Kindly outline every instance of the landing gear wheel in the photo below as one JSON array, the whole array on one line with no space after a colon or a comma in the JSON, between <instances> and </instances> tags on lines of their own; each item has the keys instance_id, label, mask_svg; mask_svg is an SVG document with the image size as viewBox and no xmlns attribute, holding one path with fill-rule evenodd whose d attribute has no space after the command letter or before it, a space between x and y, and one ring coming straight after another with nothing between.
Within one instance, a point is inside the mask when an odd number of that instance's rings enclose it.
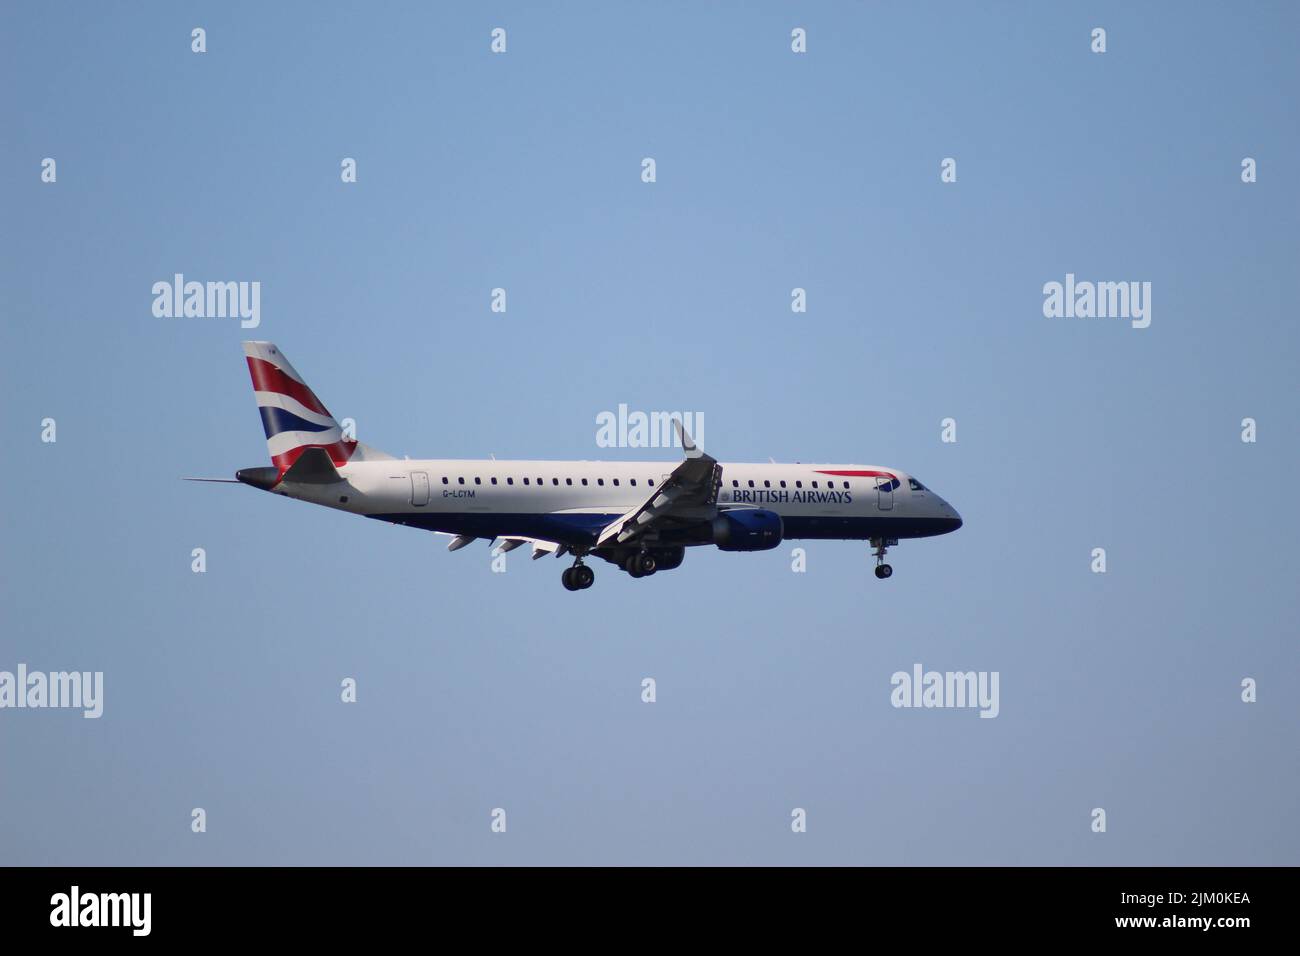
<instances>
[{"instance_id":1,"label":"landing gear wheel","mask_svg":"<svg viewBox=\"0 0 1300 956\"><path fill-rule=\"evenodd\" d=\"M889 545L897 544L897 540L882 538L870 538L870 544L874 549L873 554L877 562L875 574L878 579L888 579L892 574L892 567L884 561Z\"/></svg>"},{"instance_id":2,"label":"landing gear wheel","mask_svg":"<svg viewBox=\"0 0 1300 956\"><path fill-rule=\"evenodd\" d=\"M624 569L632 578L639 578L644 575L640 568L639 554L632 554L627 557L624 563Z\"/></svg>"},{"instance_id":3,"label":"landing gear wheel","mask_svg":"<svg viewBox=\"0 0 1300 956\"><path fill-rule=\"evenodd\" d=\"M657 569L657 562L654 556L647 551L636 556L637 569L639 570L641 576L648 576L654 574Z\"/></svg>"},{"instance_id":4,"label":"landing gear wheel","mask_svg":"<svg viewBox=\"0 0 1300 956\"><path fill-rule=\"evenodd\" d=\"M574 574L575 568L566 568L562 574L562 583L566 590L574 591L579 589L574 580Z\"/></svg>"},{"instance_id":5,"label":"landing gear wheel","mask_svg":"<svg viewBox=\"0 0 1300 956\"><path fill-rule=\"evenodd\" d=\"M585 565L577 565L570 569L570 577L574 585L575 590L585 589L591 587L594 582L594 571Z\"/></svg>"}]
</instances>

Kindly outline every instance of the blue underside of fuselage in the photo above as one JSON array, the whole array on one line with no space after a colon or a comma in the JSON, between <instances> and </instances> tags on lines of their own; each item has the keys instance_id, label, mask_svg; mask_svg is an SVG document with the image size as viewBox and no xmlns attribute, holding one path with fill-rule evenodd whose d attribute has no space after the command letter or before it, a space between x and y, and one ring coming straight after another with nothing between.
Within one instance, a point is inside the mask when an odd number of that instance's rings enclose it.
<instances>
[{"instance_id":1,"label":"blue underside of fuselage","mask_svg":"<svg viewBox=\"0 0 1300 956\"><path fill-rule=\"evenodd\" d=\"M376 519L427 530L485 538L516 536L533 537L578 546L592 546L600 530L619 517L619 513L526 514L413 512L369 515ZM934 536L956 530L961 524L960 519L889 516L868 517L788 516L783 518L784 539L833 539L862 540L879 537L904 539ZM689 542L690 532L685 532L680 543L707 543L703 540Z\"/></svg>"}]
</instances>

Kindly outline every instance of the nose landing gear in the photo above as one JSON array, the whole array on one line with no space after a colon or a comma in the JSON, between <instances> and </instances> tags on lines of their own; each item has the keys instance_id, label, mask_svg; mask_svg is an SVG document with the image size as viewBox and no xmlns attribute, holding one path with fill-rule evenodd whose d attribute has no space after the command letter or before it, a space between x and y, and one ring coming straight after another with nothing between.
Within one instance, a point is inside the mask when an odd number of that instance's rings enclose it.
<instances>
[{"instance_id":1,"label":"nose landing gear","mask_svg":"<svg viewBox=\"0 0 1300 956\"><path fill-rule=\"evenodd\" d=\"M878 579L886 579L892 576L893 570L891 566L884 561L888 546L897 545L897 539L873 538L869 542L875 549L873 553L877 561L877 565L875 569L875 574Z\"/></svg>"},{"instance_id":2,"label":"nose landing gear","mask_svg":"<svg viewBox=\"0 0 1300 956\"><path fill-rule=\"evenodd\" d=\"M589 588L594 582L594 570L581 563L580 557L572 567L565 570L562 574L562 582L566 590L573 591Z\"/></svg>"}]
</instances>

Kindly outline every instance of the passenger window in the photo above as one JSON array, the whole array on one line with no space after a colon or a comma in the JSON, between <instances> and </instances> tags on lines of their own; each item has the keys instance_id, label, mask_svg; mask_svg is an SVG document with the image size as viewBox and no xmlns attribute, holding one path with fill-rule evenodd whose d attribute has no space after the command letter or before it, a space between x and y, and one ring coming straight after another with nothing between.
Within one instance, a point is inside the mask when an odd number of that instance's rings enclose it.
<instances>
[{"instance_id":1,"label":"passenger window","mask_svg":"<svg viewBox=\"0 0 1300 956\"><path fill-rule=\"evenodd\" d=\"M619 486L619 479L616 478L612 480L612 484L616 487Z\"/></svg>"},{"instance_id":2,"label":"passenger window","mask_svg":"<svg viewBox=\"0 0 1300 956\"><path fill-rule=\"evenodd\" d=\"M507 485L513 485L513 478L511 477L507 477L506 482L507 480Z\"/></svg>"},{"instance_id":3,"label":"passenger window","mask_svg":"<svg viewBox=\"0 0 1300 956\"><path fill-rule=\"evenodd\" d=\"M604 479L602 478L598 478L597 481L598 486L604 486Z\"/></svg>"},{"instance_id":4,"label":"passenger window","mask_svg":"<svg viewBox=\"0 0 1300 956\"><path fill-rule=\"evenodd\" d=\"M554 477L556 478L553 478L553 483L554 487L559 485L559 481L558 477Z\"/></svg>"},{"instance_id":5,"label":"passenger window","mask_svg":"<svg viewBox=\"0 0 1300 956\"><path fill-rule=\"evenodd\" d=\"M462 485L466 483L464 477L458 477L458 484Z\"/></svg>"},{"instance_id":6,"label":"passenger window","mask_svg":"<svg viewBox=\"0 0 1300 956\"><path fill-rule=\"evenodd\" d=\"M754 482L752 479L747 482L749 488L754 488L755 486Z\"/></svg>"},{"instance_id":7,"label":"passenger window","mask_svg":"<svg viewBox=\"0 0 1300 956\"><path fill-rule=\"evenodd\" d=\"M580 483L584 486L588 486L588 479L586 478L582 478Z\"/></svg>"},{"instance_id":8,"label":"passenger window","mask_svg":"<svg viewBox=\"0 0 1300 956\"><path fill-rule=\"evenodd\" d=\"M529 485L529 478L524 476L523 480L523 484L525 485Z\"/></svg>"},{"instance_id":9,"label":"passenger window","mask_svg":"<svg viewBox=\"0 0 1300 956\"><path fill-rule=\"evenodd\" d=\"M802 489L802 481L798 479L795 483L795 487L798 489Z\"/></svg>"},{"instance_id":10,"label":"passenger window","mask_svg":"<svg viewBox=\"0 0 1300 956\"><path fill-rule=\"evenodd\" d=\"M817 489L818 487L818 482L816 481L812 481L811 484L812 488Z\"/></svg>"},{"instance_id":11,"label":"passenger window","mask_svg":"<svg viewBox=\"0 0 1300 956\"><path fill-rule=\"evenodd\" d=\"M770 488L771 484L769 480L764 480L764 487L766 488Z\"/></svg>"},{"instance_id":12,"label":"passenger window","mask_svg":"<svg viewBox=\"0 0 1300 956\"><path fill-rule=\"evenodd\" d=\"M449 483L449 479L445 476L443 477L442 478L442 483L445 485Z\"/></svg>"},{"instance_id":13,"label":"passenger window","mask_svg":"<svg viewBox=\"0 0 1300 956\"><path fill-rule=\"evenodd\" d=\"M490 479L490 483L493 485L497 485L498 484L498 480L496 476L492 476Z\"/></svg>"},{"instance_id":14,"label":"passenger window","mask_svg":"<svg viewBox=\"0 0 1300 956\"><path fill-rule=\"evenodd\" d=\"M654 483L655 484L653 479L648 479L648 484L650 487L654 487Z\"/></svg>"},{"instance_id":15,"label":"passenger window","mask_svg":"<svg viewBox=\"0 0 1300 956\"><path fill-rule=\"evenodd\" d=\"M474 483L477 485L481 485L481 478L477 476L474 479Z\"/></svg>"},{"instance_id":16,"label":"passenger window","mask_svg":"<svg viewBox=\"0 0 1300 956\"><path fill-rule=\"evenodd\" d=\"M782 480L780 482L780 487L783 489L787 487L786 481Z\"/></svg>"},{"instance_id":17,"label":"passenger window","mask_svg":"<svg viewBox=\"0 0 1300 956\"><path fill-rule=\"evenodd\" d=\"M565 481L567 486L572 486L573 482L572 478L566 478Z\"/></svg>"},{"instance_id":18,"label":"passenger window","mask_svg":"<svg viewBox=\"0 0 1300 956\"><path fill-rule=\"evenodd\" d=\"M636 487L636 479L630 479L630 483L632 487Z\"/></svg>"}]
</instances>

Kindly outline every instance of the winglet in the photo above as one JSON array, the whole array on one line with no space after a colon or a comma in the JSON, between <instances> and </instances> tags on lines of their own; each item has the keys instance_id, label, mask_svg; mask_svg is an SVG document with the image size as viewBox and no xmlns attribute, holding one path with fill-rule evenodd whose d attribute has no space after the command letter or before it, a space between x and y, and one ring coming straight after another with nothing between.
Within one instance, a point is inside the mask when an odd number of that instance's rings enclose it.
<instances>
[{"instance_id":1,"label":"winglet","mask_svg":"<svg viewBox=\"0 0 1300 956\"><path fill-rule=\"evenodd\" d=\"M691 459L704 457L704 453L695 443L680 420L676 418L671 419L686 458Z\"/></svg>"}]
</instances>

